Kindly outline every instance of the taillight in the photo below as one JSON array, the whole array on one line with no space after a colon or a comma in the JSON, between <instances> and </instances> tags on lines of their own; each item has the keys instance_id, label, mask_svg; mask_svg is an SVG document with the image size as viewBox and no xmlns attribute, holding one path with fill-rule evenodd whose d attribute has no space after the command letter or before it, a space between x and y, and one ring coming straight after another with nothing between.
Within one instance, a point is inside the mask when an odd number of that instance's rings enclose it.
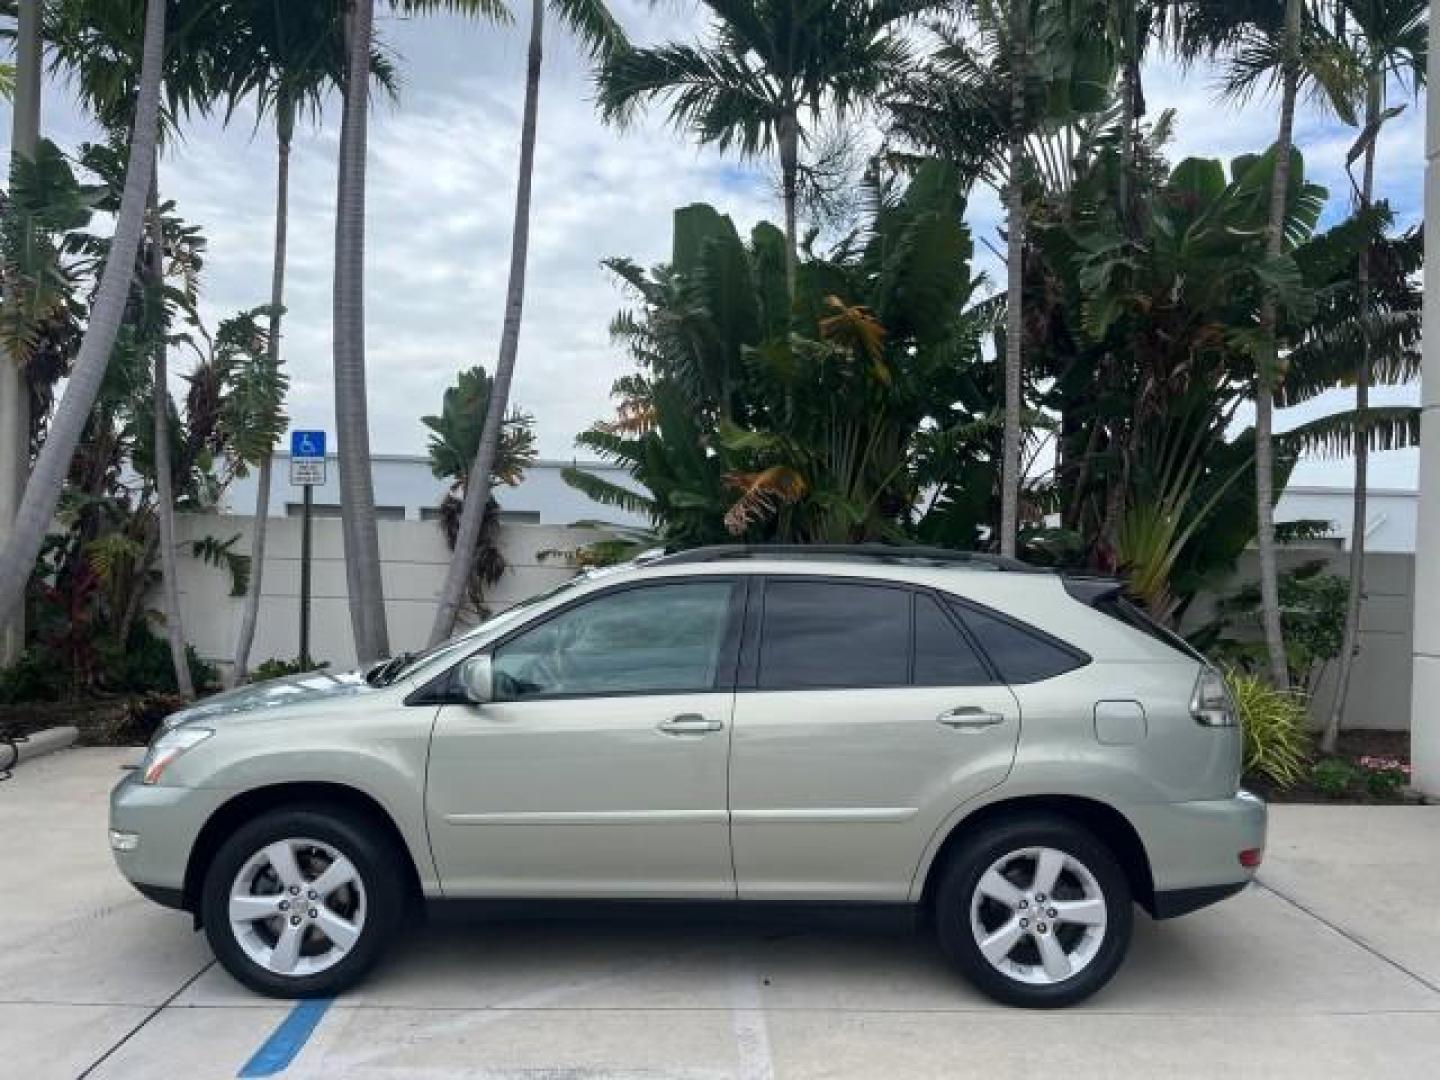
<instances>
[{"instance_id":1,"label":"taillight","mask_svg":"<svg viewBox=\"0 0 1440 1080\"><path fill-rule=\"evenodd\" d=\"M1196 722L1206 727L1234 727L1237 721L1235 709L1223 675L1212 667L1202 668L1191 699L1191 713Z\"/></svg>"},{"instance_id":2,"label":"taillight","mask_svg":"<svg viewBox=\"0 0 1440 1080\"><path fill-rule=\"evenodd\" d=\"M1248 869L1254 869L1260 867L1263 857L1263 848L1244 849L1238 853L1238 860L1241 866Z\"/></svg>"}]
</instances>

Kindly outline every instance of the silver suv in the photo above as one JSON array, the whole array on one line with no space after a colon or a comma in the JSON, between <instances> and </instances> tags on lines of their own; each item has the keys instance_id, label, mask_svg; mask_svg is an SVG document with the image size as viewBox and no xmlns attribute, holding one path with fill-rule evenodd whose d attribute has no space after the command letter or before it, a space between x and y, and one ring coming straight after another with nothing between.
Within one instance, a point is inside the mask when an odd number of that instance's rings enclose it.
<instances>
[{"instance_id":1,"label":"silver suv","mask_svg":"<svg viewBox=\"0 0 1440 1080\"><path fill-rule=\"evenodd\" d=\"M1222 679L1195 653L1127 605L1116 582L1067 578L1010 561L917 548L704 548L582 576L439 647L349 675L313 674L232 690L175 715L111 798L110 842L121 870L149 898L193 913L223 965L246 986L276 996L332 995L362 978L419 902L589 900L792 902L901 906L933 926L944 954L982 991L1011 1005L1060 1006L1081 1000L1105 984L1126 954L1135 902L1159 919L1183 914L1242 890L1262 857L1265 806L1238 788L1242 738Z\"/></svg>"}]
</instances>

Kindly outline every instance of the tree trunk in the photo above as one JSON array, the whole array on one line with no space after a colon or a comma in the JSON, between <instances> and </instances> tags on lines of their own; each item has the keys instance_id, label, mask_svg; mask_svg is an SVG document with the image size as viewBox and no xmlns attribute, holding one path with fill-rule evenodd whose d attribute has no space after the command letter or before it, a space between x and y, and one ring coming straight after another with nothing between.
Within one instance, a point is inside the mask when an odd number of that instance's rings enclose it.
<instances>
[{"instance_id":1,"label":"tree trunk","mask_svg":"<svg viewBox=\"0 0 1440 1080\"><path fill-rule=\"evenodd\" d=\"M1273 295L1268 293L1261 304L1261 354L1257 363L1256 392L1256 453L1257 546L1260 580L1262 622L1272 684L1280 690L1289 687L1288 661L1285 652L1278 593L1278 577L1273 510L1275 496L1273 430L1274 385L1279 363L1276 304ZM1273 260L1283 254L1293 128L1299 77L1298 45L1301 13L1301 0L1287 0L1283 44L1282 96L1266 240L1266 255Z\"/></svg>"},{"instance_id":2,"label":"tree trunk","mask_svg":"<svg viewBox=\"0 0 1440 1080\"><path fill-rule=\"evenodd\" d=\"M282 364L280 342L287 248L289 170L295 111L293 99L283 90L276 105L277 157L277 178L267 361L272 373ZM243 684L247 680L249 658L257 623L262 586L272 474L272 453L267 451L258 465L256 505L254 515L250 555L250 573L234 661L233 677L235 684Z\"/></svg>"},{"instance_id":3,"label":"tree trunk","mask_svg":"<svg viewBox=\"0 0 1440 1080\"><path fill-rule=\"evenodd\" d=\"M1006 201L1007 217L1007 304L1004 382L1004 427L1002 443L1000 549L1002 555L1013 557L1016 553L1019 511L1022 394L1023 262L1025 231L1025 211L1022 178L1025 126L1026 22L1023 3L1012 3L1011 8L1011 90Z\"/></svg>"},{"instance_id":4,"label":"tree trunk","mask_svg":"<svg viewBox=\"0 0 1440 1080\"><path fill-rule=\"evenodd\" d=\"M163 311L164 299L164 235L160 214L157 182L158 160L152 168L150 230L149 277L161 311L157 314L152 395L154 434L153 445L156 491L156 511L160 548L162 605L166 634L178 690L185 698L193 698L194 692L187 661L179 594L174 521L174 492L170 449L168 377L166 329Z\"/></svg>"},{"instance_id":5,"label":"tree trunk","mask_svg":"<svg viewBox=\"0 0 1440 1080\"><path fill-rule=\"evenodd\" d=\"M374 0L352 0L347 16L347 66L338 165L333 314L333 355L341 512L350 610L356 654L363 665L389 655L369 447L364 334L364 256L368 83Z\"/></svg>"},{"instance_id":6,"label":"tree trunk","mask_svg":"<svg viewBox=\"0 0 1440 1080\"><path fill-rule=\"evenodd\" d=\"M475 552L479 542L492 489L492 475L505 420L509 394L517 356L524 303L534 157L538 118L538 101L543 55L544 0L532 0L532 23L530 35L510 267L501 344L483 428L476 456L466 479L463 507L451 560L442 589L429 641L433 646L450 636L471 576Z\"/></svg>"},{"instance_id":7,"label":"tree trunk","mask_svg":"<svg viewBox=\"0 0 1440 1080\"><path fill-rule=\"evenodd\" d=\"M1352 527L1349 560L1349 582L1343 642L1339 660L1335 692L1321 740L1322 750L1327 754L1335 751L1343 720L1355 658L1359 651L1359 627L1363 607L1368 506L1368 433L1366 429L1373 353L1369 322L1371 249L1368 243L1359 254L1357 262L1357 308L1361 330L1361 352L1356 371L1356 428L1354 444L1355 462ZM1372 202L1377 139L1372 139L1365 150L1360 197L1361 211L1368 211ZM1382 93L1381 75L1372 72L1368 86L1365 122L1367 129L1378 121Z\"/></svg>"},{"instance_id":8,"label":"tree trunk","mask_svg":"<svg viewBox=\"0 0 1440 1080\"><path fill-rule=\"evenodd\" d=\"M0 544L4 543L13 529L26 483L30 449L29 383L19 360L0 351ZM41 23L40 0L20 0L16 32L16 71L11 150L12 187L15 162L33 158L38 143L41 102ZM25 612L23 603L16 608L13 618L0 629L0 669L14 663L25 647Z\"/></svg>"},{"instance_id":9,"label":"tree trunk","mask_svg":"<svg viewBox=\"0 0 1440 1080\"><path fill-rule=\"evenodd\" d=\"M789 298L793 302L796 292L797 267L798 263L797 202L799 140L799 126L796 111L792 108L780 119L777 137L781 167L782 193L785 221L786 249L786 281Z\"/></svg>"},{"instance_id":10,"label":"tree trunk","mask_svg":"<svg viewBox=\"0 0 1440 1080\"><path fill-rule=\"evenodd\" d=\"M141 71L124 188L114 234L81 346L72 366L64 396L57 407L25 490L13 531L0 553L0 625L8 624L19 609L42 542L50 526L72 458L102 382L127 301L144 220L157 142L157 125L163 52L165 3L153 0L146 5Z\"/></svg>"}]
</instances>

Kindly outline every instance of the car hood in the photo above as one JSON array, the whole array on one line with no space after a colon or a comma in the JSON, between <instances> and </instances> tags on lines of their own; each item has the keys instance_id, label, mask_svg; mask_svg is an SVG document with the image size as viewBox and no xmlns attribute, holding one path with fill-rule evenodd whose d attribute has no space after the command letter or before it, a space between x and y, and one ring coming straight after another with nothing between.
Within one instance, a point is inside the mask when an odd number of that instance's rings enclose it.
<instances>
[{"instance_id":1,"label":"car hood","mask_svg":"<svg viewBox=\"0 0 1440 1080\"><path fill-rule=\"evenodd\" d=\"M166 728L198 720L210 721L216 718L281 708L288 710L334 702L338 698L374 693L379 689L367 683L361 670L341 672L316 671L274 679L238 687L207 698L166 718Z\"/></svg>"}]
</instances>

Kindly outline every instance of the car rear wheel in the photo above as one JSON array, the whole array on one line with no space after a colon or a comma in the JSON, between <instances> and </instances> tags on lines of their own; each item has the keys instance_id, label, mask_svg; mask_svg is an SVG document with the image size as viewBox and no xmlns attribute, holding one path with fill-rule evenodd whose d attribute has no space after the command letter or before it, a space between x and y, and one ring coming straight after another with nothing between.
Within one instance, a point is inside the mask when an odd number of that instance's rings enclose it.
<instances>
[{"instance_id":1,"label":"car rear wheel","mask_svg":"<svg viewBox=\"0 0 1440 1080\"><path fill-rule=\"evenodd\" d=\"M220 848L208 869L203 886L202 910L207 936L218 961L239 981L262 994L281 997L329 996L354 986L377 961L397 927L405 902L397 856L374 827L364 827L340 812L319 808L273 810L239 828Z\"/></svg>"},{"instance_id":2,"label":"car rear wheel","mask_svg":"<svg viewBox=\"0 0 1440 1080\"><path fill-rule=\"evenodd\" d=\"M943 951L980 990L1002 1003L1027 1007L1061 1007L1084 1000L1105 985L1118 968L1128 948L1132 924L1131 892L1125 873L1108 849L1088 831L1062 818L1034 816L993 823L962 843L949 858L936 894L936 925Z\"/></svg>"}]
</instances>

